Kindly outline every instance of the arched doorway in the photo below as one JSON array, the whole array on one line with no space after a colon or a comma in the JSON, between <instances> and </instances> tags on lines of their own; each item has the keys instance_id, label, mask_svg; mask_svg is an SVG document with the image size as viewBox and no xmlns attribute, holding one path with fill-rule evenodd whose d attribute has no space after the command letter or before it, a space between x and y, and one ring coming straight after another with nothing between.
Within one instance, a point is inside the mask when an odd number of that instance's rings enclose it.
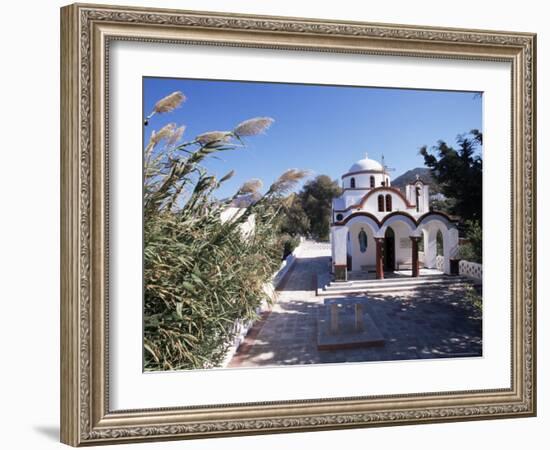
<instances>
[{"instance_id":1,"label":"arched doorway","mask_svg":"<svg viewBox=\"0 0 550 450\"><path fill-rule=\"evenodd\" d=\"M436 235L436 255L439 256L444 256L444 249L443 236L442 232L438 228Z\"/></svg>"},{"instance_id":2,"label":"arched doorway","mask_svg":"<svg viewBox=\"0 0 550 450\"><path fill-rule=\"evenodd\" d=\"M451 258L455 256L458 249L458 231L455 224L447 219L444 215L436 213L426 215L422 220L418 228L423 231L424 237L424 266L428 268L440 270L447 274L451 274L450 265Z\"/></svg>"},{"instance_id":3,"label":"arched doorway","mask_svg":"<svg viewBox=\"0 0 550 450\"><path fill-rule=\"evenodd\" d=\"M385 232L384 239L384 250L383 254L384 264L384 270L392 271L395 270L395 235L394 230L390 227L388 227Z\"/></svg>"}]
</instances>

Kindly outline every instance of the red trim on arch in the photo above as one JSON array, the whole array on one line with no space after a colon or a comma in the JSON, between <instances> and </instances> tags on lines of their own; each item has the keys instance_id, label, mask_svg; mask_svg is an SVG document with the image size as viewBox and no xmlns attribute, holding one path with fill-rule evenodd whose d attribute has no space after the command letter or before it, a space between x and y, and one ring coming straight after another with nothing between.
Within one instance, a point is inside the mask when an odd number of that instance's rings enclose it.
<instances>
[{"instance_id":1,"label":"red trim on arch","mask_svg":"<svg viewBox=\"0 0 550 450\"><path fill-rule=\"evenodd\" d=\"M458 218L449 215L443 212L439 211L427 211L429 212L425 213L417 219L417 222L419 226L424 220L426 218L431 215L436 215L441 216L446 219L451 223L456 223L459 221Z\"/></svg>"},{"instance_id":2,"label":"red trim on arch","mask_svg":"<svg viewBox=\"0 0 550 450\"><path fill-rule=\"evenodd\" d=\"M412 221L415 225L416 226L418 226L418 224L414 217L408 213L404 211L393 211L385 216L380 223L380 226L382 226L391 218L395 216L402 216Z\"/></svg>"},{"instance_id":3,"label":"red trim on arch","mask_svg":"<svg viewBox=\"0 0 550 450\"><path fill-rule=\"evenodd\" d=\"M375 188L371 188L369 192L363 196L361 200L357 204L351 205L347 208L342 210L336 210L333 212L343 212L348 211L352 209L362 208L364 204L370 196L382 191L383 192L385 191L394 193L402 199L405 204L408 208L414 208L417 206L409 203L406 199L404 195L398 188L384 186L380 186Z\"/></svg>"},{"instance_id":4,"label":"red trim on arch","mask_svg":"<svg viewBox=\"0 0 550 450\"><path fill-rule=\"evenodd\" d=\"M444 218L448 221L453 224L457 222L458 220L450 216L445 213L438 211L431 211L424 214L417 219L408 213L404 211L394 211L386 215L381 221L372 214L364 211L356 212L351 214L346 217L341 221L334 222L330 225L339 226L346 225L352 218L362 216L371 218L378 226L378 227L382 227L391 217L398 216L402 216L412 221L415 225L417 227L428 217L433 215L440 216Z\"/></svg>"},{"instance_id":5,"label":"red trim on arch","mask_svg":"<svg viewBox=\"0 0 550 450\"><path fill-rule=\"evenodd\" d=\"M415 205L409 203L403 194L399 189L389 186L390 187L384 186L380 186L382 187L377 187L371 190L362 198L359 204L360 207L362 207L369 197L375 193L380 192L388 191L394 193L403 200L403 201L407 207L415 207Z\"/></svg>"},{"instance_id":6,"label":"red trim on arch","mask_svg":"<svg viewBox=\"0 0 550 450\"><path fill-rule=\"evenodd\" d=\"M352 219L352 218L362 216L371 218L380 228L381 223L380 222L373 214L366 212L356 212L349 215L342 220L343 221L334 222L331 224L337 226L344 225Z\"/></svg>"}]
</instances>

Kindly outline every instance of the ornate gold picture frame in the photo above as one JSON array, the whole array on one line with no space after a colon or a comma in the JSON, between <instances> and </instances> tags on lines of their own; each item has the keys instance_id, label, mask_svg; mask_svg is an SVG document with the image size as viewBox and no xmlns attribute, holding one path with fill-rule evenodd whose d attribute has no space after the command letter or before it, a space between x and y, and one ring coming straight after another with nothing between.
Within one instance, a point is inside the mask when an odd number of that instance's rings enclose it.
<instances>
[{"instance_id":1,"label":"ornate gold picture frame","mask_svg":"<svg viewBox=\"0 0 550 450\"><path fill-rule=\"evenodd\" d=\"M535 109L536 69L536 36L530 33L440 28L234 14L75 4L61 9L61 386L61 441L72 446L269 433L309 431L359 427L534 416L536 412L536 159L536 122ZM508 62L511 66L511 249L511 331L510 386L506 388L441 392L432 392L338 398L291 399L242 403L127 410L112 410L109 399L109 239L109 112L108 108L110 47L114 41L122 41L282 50L458 60Z\"/></svg>"}]
</instances>

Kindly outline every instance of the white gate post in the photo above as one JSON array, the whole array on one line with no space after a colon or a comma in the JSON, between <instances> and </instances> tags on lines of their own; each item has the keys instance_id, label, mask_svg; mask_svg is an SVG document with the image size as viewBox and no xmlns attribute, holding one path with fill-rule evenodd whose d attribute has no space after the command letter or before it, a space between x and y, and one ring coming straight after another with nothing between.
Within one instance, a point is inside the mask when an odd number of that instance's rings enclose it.
<instances>
[{"instance_id":1,"label":"white gate post","mask_svg":"<svg viewBox=\"0 0 550 450\"><path fill-rule=\"evenodd\" d=\"M341 281L347 280L347 237L348 231L346 226L332 226L333 261L336 280Z\"/></svg>"}]
</instances>

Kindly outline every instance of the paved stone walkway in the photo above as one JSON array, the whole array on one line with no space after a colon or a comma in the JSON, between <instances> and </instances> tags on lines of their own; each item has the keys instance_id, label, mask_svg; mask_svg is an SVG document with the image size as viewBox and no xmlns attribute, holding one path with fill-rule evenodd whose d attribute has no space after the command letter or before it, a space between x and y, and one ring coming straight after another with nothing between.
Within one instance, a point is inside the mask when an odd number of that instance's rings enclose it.
<instances>
[{"instance_id":1,"label":"paved stone walkway","mask_svg":"<svg viewBox=\"0 0 550 450\"><path fill-rule=\"evenodd\" d=\"M465 301L465 288L426 289L401 292L397 295L387 294L366 297L363 293L338 297L342 300L360 300L386 340L384 347L329 350L317 351L317 321L319 308L328 297L315 297L313 278L316 274L323 283L329 280L330 245L306 241L302 252L286 281L271 312L262 320L257 323L230 363L228 367L246 367L303 364L398 360L449 357L461 357L482 356L481 315Z\"/></svg>"}]
</instances>

